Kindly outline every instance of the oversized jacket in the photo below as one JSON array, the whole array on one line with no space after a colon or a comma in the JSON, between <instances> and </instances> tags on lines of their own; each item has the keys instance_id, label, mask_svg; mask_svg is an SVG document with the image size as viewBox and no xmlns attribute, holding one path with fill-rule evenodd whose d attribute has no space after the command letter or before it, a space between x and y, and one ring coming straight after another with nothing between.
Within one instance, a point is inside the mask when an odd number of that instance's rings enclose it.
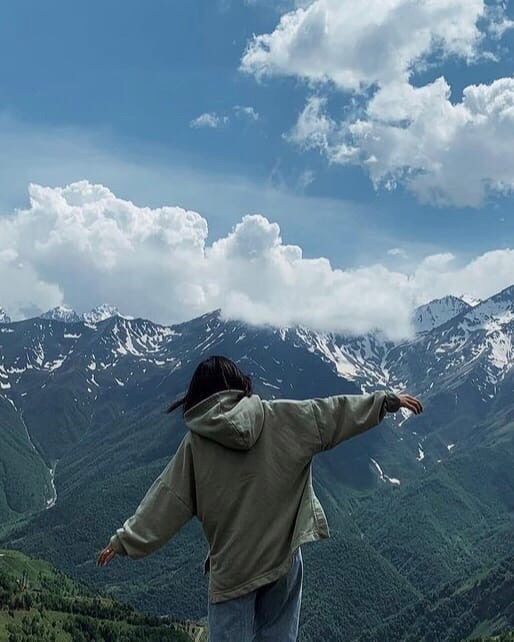
<instances>
[{"instance_id":1,"label":"oversized jacket","mask_svg":"<svg viewBox=\"0 0 514 642\"><path fill-rule=\"evenodd\" d=\"M209 570L209 600L219 602L240 596L277 579L288 572L295 549L303 543L329 537L329 529L323 509L313 490L311 464L313 456L377 425L388 411L397 411L401 400L390 390L361 395L339 395L301 400L282 399L266 400L255 394L248 396L237 390L226 390L211 395L188 410L183 416L188 430L175 455L147 492L136 511L111 538L110 544L117 553L134 558L142 558L162 546L195 516L200 520L210 550L204 566L205 573Z\"/></svg>"}]
</instances>

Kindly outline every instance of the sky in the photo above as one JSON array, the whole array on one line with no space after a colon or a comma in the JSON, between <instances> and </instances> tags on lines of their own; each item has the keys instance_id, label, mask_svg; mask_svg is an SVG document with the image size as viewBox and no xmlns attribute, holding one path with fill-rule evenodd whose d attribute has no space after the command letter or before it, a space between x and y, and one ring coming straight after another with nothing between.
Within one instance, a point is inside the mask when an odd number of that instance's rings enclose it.
<instances>
[{"instance_id":1,"label":"sky","mask_svg":"<svg viewBox=\"0 0 514 642\"><path fill-rule=\"evenodd\" d=\"M356 332L380 329L395 338L409 335L412 308L438 296L467 293L483 299L514 282L514 3L479 0L281 0L200 0L194 3L111 1L18 0L0 7L0 305L16 320L64 303L81 312L107 301L123 312L165 323L179 322L220 306L225 316L281 325L299 323L320 329Z\"/></svg>"}]
</instances>

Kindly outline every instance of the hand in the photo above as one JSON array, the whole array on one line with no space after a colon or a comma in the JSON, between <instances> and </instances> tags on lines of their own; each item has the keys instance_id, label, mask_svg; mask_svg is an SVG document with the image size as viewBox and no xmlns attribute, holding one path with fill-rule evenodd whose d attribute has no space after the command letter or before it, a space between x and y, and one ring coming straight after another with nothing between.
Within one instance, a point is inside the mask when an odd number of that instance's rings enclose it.
<instances>
[{"instance_id":1,"label":"hand","mask_svg":"<svg viewBox=\"0 0 514 642\"><path fill-rule=\"evenodd\" d=\"M400 399L400 406L412 411L416 415L420 414L423 410L423 407L420 401L416 398L408 394L399 394L398 396Z\"/></svg>"},{"instance_id":2,"label":"hand","mask_svg":"<svg viewBox=\"0 0 514 642\"><path fill-rule=\"evenodd\" d=\"M117 554L109 544L101 551L97 558L97 566L105 566L111 562Z\"/></svg>"}]
</instances>

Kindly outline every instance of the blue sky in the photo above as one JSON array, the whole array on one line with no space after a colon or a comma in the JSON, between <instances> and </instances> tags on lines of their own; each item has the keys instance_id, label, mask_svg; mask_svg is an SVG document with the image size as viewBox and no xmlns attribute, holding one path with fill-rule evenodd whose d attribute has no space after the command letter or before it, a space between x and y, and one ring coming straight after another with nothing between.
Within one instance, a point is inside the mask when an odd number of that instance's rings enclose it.
<instances>
[{"instance_id":1,"label":"blue sky","mask_svg":"<svg viewBox=\"0 0 514 642\"><path fill-rule=\"evenodd\" d=\"M300 10L292 2L232 1L177 3L161 0L145 3L130 0L77 2L22 0L2 4L0 26L0 216L10 216L15 208L28 206L27 187L30 182L57 187L83 179L108 186L117 196L143 206L175 205L198 211L208 221L210 242L229 233L245 214L258 213L280 225L283 242L302 246L304 257L327 257L334 267L349 269L379 261L393 269L412 270L426 255L451 251L462 264L488 251L511 247L514 234L513 199L511 190L490 189L478 205L438 204L409 189L400 177L395 188L386 190L385 181L374 187L364 162L334 162L335 148L341 144L341 124L328 144L313 144L306 134L298 144L288 138L311 97L322 96L328 116L337 124L355 103L362 110L371 97L375 84L354 91L334 81L319 83L270 58L263 78L251 69L241 70L242 59L253 35L274 33L283 14ZM484 37L479 51L494 51L496 56L464 56L453 42L443 57L435 47L424 54L424 64L408 72L411 87L424 87L443 75L451 89L451 103L459 103L464 87L512 77L514 66L514 30L508 29L497 39L477 20ZM209 113L219 119L219 127L193 127L192 120ZM502 21L514 17L513 6L505 4ZM237 110L237 106L254 109L257 119ZM392 248L401 248L405 256L386 254Z\"/></svg>"}]
</instances>

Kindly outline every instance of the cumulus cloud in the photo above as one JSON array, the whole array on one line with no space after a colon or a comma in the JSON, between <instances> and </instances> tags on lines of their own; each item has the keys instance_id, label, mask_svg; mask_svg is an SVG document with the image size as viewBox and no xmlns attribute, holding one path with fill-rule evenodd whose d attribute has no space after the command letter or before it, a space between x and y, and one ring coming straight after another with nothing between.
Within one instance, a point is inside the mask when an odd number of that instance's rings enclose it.
<instances>
[{"instance_id":1,"label":"cumulus cloud","mask_svg":"<svg viewBox=\"0 0 514 642\"><path fill-rule=\"evenodd\" d=\"M196 118L190 121L190 128L207 128L216 129L224 126L228 124L229 120L227 116L223 116L219 115L214 112L207 112L200 115Z\"/></svg>"},{"instance_id":2,"label":"cumulus cloud","mask_svg":"<svg viewBox=\"0 0 514 642\"><path fill-rule=\"evenodd\" d=\"M412 275L417 291L423 294L423 299L428 300L450 294L458 296L463 292L468 292L477 298L483 299L513 284L514 264L514 249L508 248L489 251L459 266L456 256L451 253L436 254L425 257L416 268Z\"/></svg>"},{"instance_id":3,"label":"cumulus cloud","mask_svg":"<svg viewBox=\"0 0 514 642\"><path fill-rule=\"evenodd\" d=\"M332 81L338 87L348 90L359 90L377 83L381 85L407 78L430 54L455 55L470 60L476 57L483 37L477 26L478 19L486 19L488 14L484 0L391 0L366 0L357 3L352 0L316 0L306 7L300 7L283 15L273 33L254 36L248 45L241 62L241 69L260 77L272 75L295 75L314 82ZM501 18L499 11L495 19L498 23Z\"/></svg>"},{"instance_id":4,"label":"cumulus cloud","mask_svg":"<svg viewBox=\"0 0 514 642\"><path fill-rule=\"evenodd\" d=\"M490 192L507 193L514 189L514 78L501 78L488 85L472 85L465 88L461 102L450 102L451 89L443 77L419 88L407 83L396 83L388 85L376 92L360 118L336 122L326 113L324 101L318 97L311 97L288 138L303 147L320 149L332 163L359 164L367 169L375 187L382 185L391 189L401 182L422 201L445 205L479 207Z\"/></svg>"},{"instance_id":5,"label":"cumulus cloud","mask_svg":"<svg viewBox=\"0 0 514 642\"><path fill-rule=\"evenodd\" d=\"M510 284L514 273L514 250L507 249L487 253L462 266L455 265L457 258L448 253L426 256L411 274L392 270L379 263L345 269L334 268L326 258L304 258L301 247L284 243L279 225L258 214L247 215L225 236L208 244L208 223L200 214L177 207L141 207L117 197L106 187L82 181L61 188L30 185L30 206L0 219L0 304L15 318L24 317L31 309L43 310L64 302L80 312L108 300L126 313L168 323L181 321L219 307L227 318L235 318L258 324L287 325L298 323L319 329L358 333L378 328L394 339L409 335L412 307L436 296L465 291L482 298Z\"/></svg>"},{"instance_id":6,"label":"cumulus cloud","mask_svg":"<svg viewBox=\"0 0 514 642\"><path fill-rule=\"evenodd\" d=\"M256 36L249 44L241 62L241 68L259 77L280 74L298 76L317 86L317 93L309 98L295 125L285 137L304 148L318 148L333 163L361 165L369 174L375 187L395 188L399 184L404 185L422 201L443 205L478 207L489 194L510 192L514 186L514 130L513 126L514 77L500 78L488 85L480 84L466 87L460 100L452 99L450 86L443 76L423 86L414 86L410 81L414 72L447 56L455 56L470 62L482 56L494 58L494 54L485 50L486 34L498 39L514 25L505 15L504 3L491 4L481 0L390 0L366 0L360 4L349 0L315 0L309 6L285 13L273 33ZM327 81L340 90L353 92L356 107L352 115L335 118L329 114L326 98L319 92Z\"/></svg>"}]
</instances>

